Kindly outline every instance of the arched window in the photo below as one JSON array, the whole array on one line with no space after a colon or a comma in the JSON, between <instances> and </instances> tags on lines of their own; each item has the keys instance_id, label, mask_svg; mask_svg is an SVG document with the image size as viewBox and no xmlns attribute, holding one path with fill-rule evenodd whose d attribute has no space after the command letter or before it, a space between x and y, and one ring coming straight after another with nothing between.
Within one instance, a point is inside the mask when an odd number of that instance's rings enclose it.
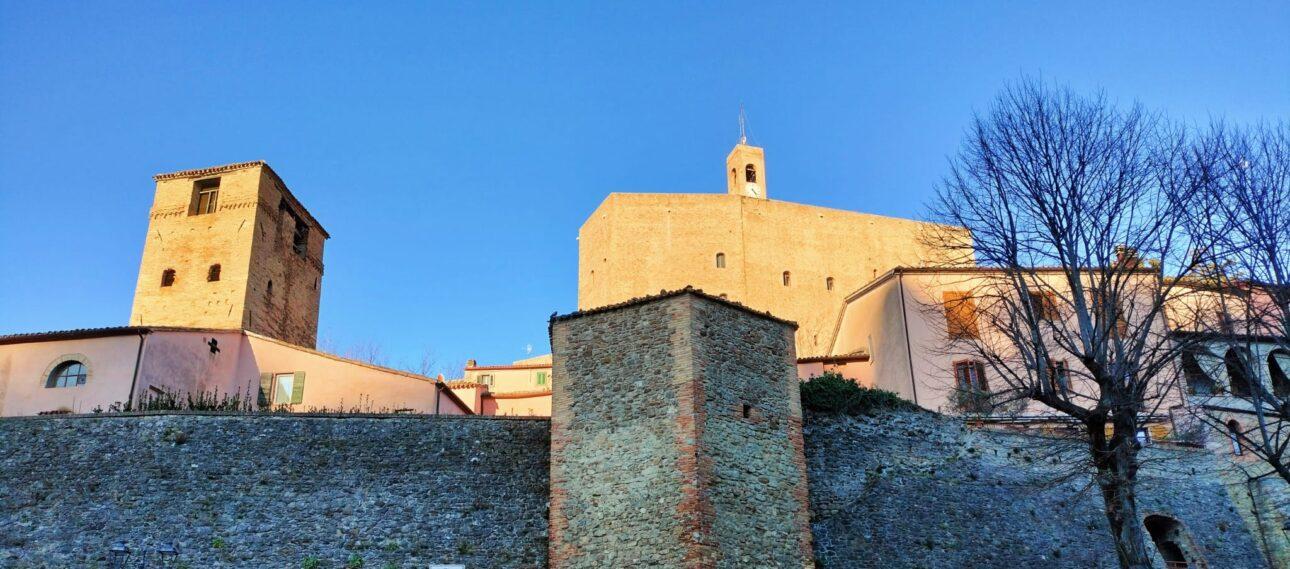
<instances>
[{"instance_id":1,"label":"arched window","mask_svg":"<svg viewBox=\"0 0 1290 569\"><path fill-rule=\"evenodd\" d=\"M1230 389L1233 395L1247 397L1251 395L1251 379L1246 371L1250 369L1247 365L1250 360L1248 353L1236 348L1230 348L1224 357L1230 384Z\"/></svg>"},{"instance_id":2,"label":"arched window","mask_svg":"<svg viewBox=\"0 0 1290 569\"><path fill-rule=\"evenodd\" d=\"M1235 420L1231 420L1226 423L1233 454L1238 456L1243 454L1243 447L1240 438L1242 430L1240 423Z\"/></svg>"},{"instance_id":3,"label":"arched window","mask_svg":"<svg viewBox=\"0 0 1290 569\"><path fill-rule=\"evenodd\" d=\"M757 174L755 165L750 163L746 165L745 170L745 181L751 183L757 182Z\"/></svg>"},{"instance_id":4,"label":"arched window","mask_svg":"<svg viewBox=\"0 0 1290 569\"><path fill-rule=\"evenodd\" d=\"M782 275L782 282L783 286L790 286L791 280L791 275L789 271L784 271Z\"/></svg>"},{"instance_id":5,"label":"arched window","mask_svg":"<svg viewBox=\"0 0 1290 569\"><path fill-rule=\"evenodd\" d=\"M266 291L266 298L271 299L273 294L273 281L269 280L267 284Z\"/></svg>"},{"instance_id":6,"label":"arched window","mask_svg":"<svg viewBox=\"0 0 1290 569\"><path fill-rule=\"evenodd\" d=\"M1210 395L1217 392L1217 384L1201 363L1202 359L1209 361L1217 358L1208 352L1189 350L1184 352L1181 357L1182 369L1188 393L1194 395Z\"/></svg>"},{"instance_id":7,"label":"arched window","mask_svg":"<svg viewBox=\"0 0 1290 569\"><path fill-rule=\"evenodd\" d=\"M827 277L826 280L826 290L831 291L834 289L834 278L832 277Z\"/></svg>"},{"instance_id":8,"label":"arched window","mask_svg":"<svg viewBox=\"0 0 1290 569\"><path fill-rule=\"evenodd\" d=\"M176 272L174 269L167 269L163 271L161 282L161 287L168 287L173 285L175 280Z\"/></svg>"},{"instance_id":9,"label":"arched window","mask_svg":"<svg viewBox=\"0 0 1290 569\"><path fill-rule=\"evenodd\" d=\"M1280 349L1276 349L1269 354L1267 363L1272 386L1274 394L1278 397L1285 397L1290 396L1290 350Z\"/></svg>"},{"instance_id":10,"label":"arched window","mask_svg":"<svg viewBox=\"0 0 1290 569\"><path fill-rule=\"evenodd\" d=\"M1191 540L1180 522L1173 518L1161 515L1148 515L1143 522L1167 567L1171 569L1204 566L1204 562L1200 558L1192 545Z\"/></svg>"},{"instance_id":11,"label":"arched window","mask_svg":"<svg viewBox=\"0 0 1290 569\"><path fill-rule=\"evenodd\" d=\"M208 282L214 282L220 280L221 272L221 264L213 264L209 266L207 278Z\"/></svg>"},{"instance_id":12,"label":"arched window","mask_svg":"<svg viewBox=\"0 0 1290 569\"><path fill-rule=\"evenodd\" d=\"M57 365L51 372L46 381L46 388L54 388L73 387L85 384L88 374L87 369L82 362L75 360L68 360Z\"/></svg>"},{"instance_id":13,"label":"arched window","mask_svg":"<svg viewBox=\"0 0 1290 569\"><path fill-rule=\"evenodd\" d=\"M717 268L726 268L726 258L724 254L719 252L715 257L715 263Z\"/></svg>"}]
</instances>

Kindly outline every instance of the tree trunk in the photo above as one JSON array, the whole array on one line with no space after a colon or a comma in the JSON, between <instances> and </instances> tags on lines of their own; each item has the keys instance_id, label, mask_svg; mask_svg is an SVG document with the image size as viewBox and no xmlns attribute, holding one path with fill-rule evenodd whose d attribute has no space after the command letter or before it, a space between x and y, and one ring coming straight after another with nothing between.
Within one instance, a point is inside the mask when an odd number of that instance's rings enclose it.
<instances>
[{"instance_id":1,"label":"tree trunk","mask_svg":"<svg viewBox=\"0 0 1290 569\"><path fill-rule=\"evenodd\" d=\"M1146 548L1146 532L1138 513L1136 502L1136 485L1137 461L1133 425L1117 425L1110 439L1106 437L1103 425L1089 426L1091 444L1097 470L1097 482L1104 499L1104 509L1115 543L1118 560L1122 569L1152 569L1151 557Z\"/></svg>"}]
</instances>

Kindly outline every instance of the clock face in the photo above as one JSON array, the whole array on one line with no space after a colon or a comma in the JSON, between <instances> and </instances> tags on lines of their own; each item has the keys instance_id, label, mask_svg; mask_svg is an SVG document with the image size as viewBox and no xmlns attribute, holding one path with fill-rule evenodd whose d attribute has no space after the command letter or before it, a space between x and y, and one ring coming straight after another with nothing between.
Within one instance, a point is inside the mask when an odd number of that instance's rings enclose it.
<instances>
[{"instance_id":1,"label":"clock face","mask_svg":"<svg viewBox=\"0 0 1290 569\"><path fill-rule=\"evenodd\" d=\"M746 190L749 195L755 197L759 197L759 189L757 185L753 183L746 184Z\"/></svg>"}]
</instances>

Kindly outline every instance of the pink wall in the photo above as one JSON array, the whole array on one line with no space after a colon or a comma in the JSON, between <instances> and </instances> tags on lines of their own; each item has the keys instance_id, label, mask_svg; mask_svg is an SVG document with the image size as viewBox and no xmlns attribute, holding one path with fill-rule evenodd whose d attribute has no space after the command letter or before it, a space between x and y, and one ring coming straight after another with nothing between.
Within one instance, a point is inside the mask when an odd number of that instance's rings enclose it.
<instances>
[{"instance_id":1,"label":"pink wall","mask_svg":"<svg viewBox=\"0 0 1290 569\"><path fill-rule=\"evenodd\" d=\"M289 406L294 411L327 410L374 412L406 411L420 413L460 414L472 414L472 409L446 389L437 389L433 380L405 372L373 366L302 348L258 335L236 331L157 330L145 335L141 353L139 333L83 339L42 341L0 345L0 416L22 416L57 410L85 413L128 400L138 360L138 377L134 391L136 398L157 391L238 393L256 399L261 373L304 373L303 402ZM49 373L60 360L73 357L87 365L89 372L85 385L62 388L45 388ZM209 343L214 338L219 352L212 352Z\"/></svg>"},{"instance_id":2,"label":"pink wall","mask_svg":"<svg viewBox=\"0 0 1290 569\"><path fill-rule=\"evenodd\" d=\"M520 396L506 394L486 396L484 402L484 415L535 416L549 417L551 413L551 392Z\"/></svg>"},{"instance_id":3,"label":"pink wall","mask_svg":"<svg viewBox=\"0 0 1290 569\"><path fill-rule=\"evenodd\" d=\"M126 400L134 373L140 338L137 334L120 336L0 345L0 416L21 416L62 409L80 413L91 412L97 405L105 409L113 402ZM85 384L75 387L45 388L47 377L59 359L74 357L88 366L88 376Z\"/></svg>"},{"instance_id":4,"label":"pink wall","mask_svg":"<svg viewBox=\"0 0 1290 569\"><path fill-rule=\"evenodd\" d=\"M258 384L260 373L282 374L305 371L305 385L302 402L291 406L295 411L353 409L365 412L391 412L401 410L427 414L435 412L435 383L430 379L404 372L365 364L302 348L259 335L247 333L239 367L239 377L254 377ZM445 390L439 401L439 414L471 414L467 406L457 404Z\"/></svg>"}]
</instances>

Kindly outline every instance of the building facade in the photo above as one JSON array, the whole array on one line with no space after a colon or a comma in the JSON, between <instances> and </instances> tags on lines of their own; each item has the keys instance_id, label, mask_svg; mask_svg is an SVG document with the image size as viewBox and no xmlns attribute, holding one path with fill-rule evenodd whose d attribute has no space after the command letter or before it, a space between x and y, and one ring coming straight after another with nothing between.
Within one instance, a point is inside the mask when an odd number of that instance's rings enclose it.
<instances>
[{"instance_id":1,"label":"building facade","mask_svg":"<svg viewBox=\"0 0 1290 569\"><path fill-rule=\"evenodd\" d=\"M846 294L895 267L946 263L945 250L924 243L928 223L768 199L764 150L740 143L727 158L728 185L726 194L611 193L579 229L578 307L586 309L691 286L798 323L797 352L802 357L827 355L829 337Z\"/></svg>"}]
</instances>

